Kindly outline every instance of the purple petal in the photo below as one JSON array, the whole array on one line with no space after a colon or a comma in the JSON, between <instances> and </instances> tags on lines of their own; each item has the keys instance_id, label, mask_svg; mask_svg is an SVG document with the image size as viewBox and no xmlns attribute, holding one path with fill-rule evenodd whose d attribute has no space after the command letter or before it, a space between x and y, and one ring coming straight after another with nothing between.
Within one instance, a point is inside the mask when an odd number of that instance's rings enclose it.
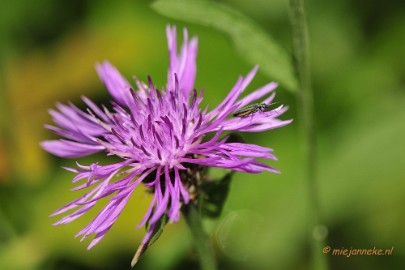
<instances>
[{"instance_id":1,"label":"purple petal","mask_svg":"<svg viewBox=\"0 0 405 270\"><path fill-rule=\"evenodd\" d=\"M186 29L184 29L184 39L179 55L177 52L177 42L176 27L172 27L171 28L169 24L166 29L169 51L169 59L168 82L167 87L169 91L175 88L175 79L174 74L177 74L179 86L178 87L185 97L189 96L194 87L195 80L196 74L196 62L198 43L197 38L193 38L189 43L188 38L188 33Z\"/></svg>"},{"instance_id":2,"label":"purple petal","mask_svg":"<svg viewBox=\"0 0 405 270\"><path fill-rule=\"evenodd\" d=\"M258 69L257 65L247 74L246 78L239 77L238 81L237 82L233 88L221 104L219 105L210 112L207 116L210 120L211 119L215 117L219 118L228 115L231 107L234 106L235 101L239 98L240 94L243 92L253 79Z\"/></svg>"},{"instance_id":3,"label":"purple petal","mask_svg":"<svg viewBox=\"0 0 405 270\"><path fill-rule=\"evenodd\" d=\"M86 156L100 151L106 149L100 145L94 145L86 144L65 140L47 140L49 141L44 141L40 143L41 147L47 151L57 156L61 157L70 158L74 158Z\"/></svg>"},{"instance_id":4,"label":"purple petal","mask_svg":"<svg viewBox=\"0 0 405 270\"><path fill-rule=\"evenodd\" d=\"M129 89L132 87L128 82L120 73L116 68L107 61L100 64L96 64L96 69L100 78L113 98L119 103L126 106L131 97Z\"/></svg>"},{"instance_id":5,"label":"purple petal","mask_svg":"<svg viewBox=\"0 0 405 270\"><path fill-rule=\"evenodd\" d=\"M246 106L246 105L259 99L277 88L278 84L274 82L272 82L268 84L252 92L252 93L245 97L240 100L241 104L240 105L241 107Z\"/></svg>"}]
</instances>

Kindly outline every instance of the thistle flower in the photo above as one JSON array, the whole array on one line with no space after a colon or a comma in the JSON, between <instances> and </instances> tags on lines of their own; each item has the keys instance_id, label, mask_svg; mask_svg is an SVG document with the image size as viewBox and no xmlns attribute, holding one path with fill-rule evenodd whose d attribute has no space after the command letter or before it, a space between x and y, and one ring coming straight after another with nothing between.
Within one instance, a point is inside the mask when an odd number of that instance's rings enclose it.
<instances>
[{"instance_id":1,"label":"thistle flower","mask_svg":"<svg viewBox=\"0 0 405 270\"><path fill-rule=\"evenodd\" d=\"M49 110L56 125L45 125L49 129L64 138L42 142L41 146L47 151L59 157L76 158L89 155L101 151L120 158L118 162L107 165L101 165L96 162L86 166L78 164L76 168L65 168L76 174L72 182L85 181L73 190L90 189L87 193L56 211L51 215L58 215L76 209L54 224L57 225L71 222L90 210L100 199L111 196L107 204L90 223L77 234L83 238L96 234L87 249L90 249L100 241L110 229L122 211L134 190L142 183L154 194L149 207L138 227L149 224L147 232L142 241L143 245L148 242L157 223L165 214L171 223L179 220L181 207L193 200L193 192L198 186L189 174L196 168L216 167L250 173L259 173L263 171L278 172L276 169L257 160L257 158L276 159L272 149L253 144L230 142L220 136L226 131L259 132L281 127L291 122L277 119L287 109L281 106L269 112L256 111L247 117L232 117L233 112L259 99L265 104L271 103L275 94L268 95L278 86L273 82L268 84L242 98L239 97L256 75L257 66L244 77L240 76L236 83L222 102L210 111L199 108L203 98L203 91L198 94L194 87L196 72L197 38L189 40L187 30L184 30L184 40L180 52L177 52L176 35L176 28L168 26L167 33L170 61L166 88L158 89L149 79L147 85L135 78L136 89L107 61L96 65L98 75L113 98L110 109L98 106L86 97L81 97L88 107L87 112L82 111L71 103L55 105L59 111ZM208 133L214 134L210 140L204 140Z\"/></svg>"}]
</instances>

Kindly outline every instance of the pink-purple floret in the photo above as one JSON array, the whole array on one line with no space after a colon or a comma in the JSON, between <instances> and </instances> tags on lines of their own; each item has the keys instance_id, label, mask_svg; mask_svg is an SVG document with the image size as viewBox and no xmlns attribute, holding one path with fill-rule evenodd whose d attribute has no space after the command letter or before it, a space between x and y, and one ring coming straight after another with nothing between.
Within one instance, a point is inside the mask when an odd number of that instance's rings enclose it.
<instances>
[{"instance_id":1,"label":"pink-purple floret","mask_svg":"<svg viewBox=\"0 0 405 270\"><path fill-rule=\"evenodd\" d=\"M239 98L256 74L257 66L244 77L240 76L236 83L225 99L215 108L209 112L200 108L203 97L202 91L198 94L194 87L196 72L197 38L188 39L188 32L184 29L184 41L178 54L177 49L176 27L167 26L167 33L170 61L168 73L168 82L165 88L157 89L149 78L147 85L135 79L135 88L107 61L96 65L97 72L113 99L110 110L103 106L99 107L86 97L81 97L88 107L86 113L72 104L56 104L57 110L49 110L56 126L46 125L46 127L65 139L45 141L40 144L45 150L59 157L72 158L82 157L101 151L122 158L119 162L108 165L100 165L96 162L87 167L78 164L77 168L65 168L76 174L72 183L87 179L84 183L74 188L74 190L90 188L90 191L74 201L64 206L51 215L58 215L72 209L77 209L58 221L55 225L69 223L85 213L95 205L99 199L112 195L107 204L91 222L76 235L83 239L92 234L96 235L88 247L90 249L100 241L112 226L122 211L131 195L139 184L143 183L154 191L153 198L147 211L138 228L148 223L150 225L142 243L149 241L154 227L163 214L167 214L170 222L178 222L181 205L189 203L190 196L180 177L180 172L192 164L222 168L251 173L259 173L263 171L279 172L275 169L255 159L276 159L272 149L253 144L227 142L227 137L221 138L223 131L259 132L281 127L292 122L276 119L288 109L282 105L270 112L259 112L245 118L231 117L235 110L263 98L262 103L270 104L274 98L275 93L270 94L278 85L272 82L244 97ZM214 136L208 141L204 140L205 134L214 132ZM153 179L144 181L147 177L152 175Z\"/></svg>"}]
</instances>

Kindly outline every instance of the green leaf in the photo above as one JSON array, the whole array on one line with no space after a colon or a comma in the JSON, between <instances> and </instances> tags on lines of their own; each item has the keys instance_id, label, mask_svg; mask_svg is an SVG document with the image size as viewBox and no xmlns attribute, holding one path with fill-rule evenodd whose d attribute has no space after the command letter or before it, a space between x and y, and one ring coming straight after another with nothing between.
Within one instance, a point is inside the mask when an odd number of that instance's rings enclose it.
<instances>
[{"instance_id":1,"label":"green leaf","mask_svg":"<svg viewBox=\"0 0 405 270\"><path fill-rule=\"evenodd\" d=\"M228 135L228 139L225 141L228 143L245 143L245 141L241 135L237 133L231 133Z\"/></svg>"},{"instance_id":2,"label":"green leaf","mask_svg":"<svg viewBox=\"0 0 405 270\"><path fill-rule=\"evenodd\" d=\"M225 175L221 180L217 181L208 181L203 183L201 187L204 192L206 196L202 204L202 213L203 215L211 218L215 218L219 217L222 212L223 207L225 202L228 195L231 179L233 175L233 171Z\"/></svg>"},{"instance_id":3,"label":"green leaf","mask_svg":"<svg viewBox=\"0 0 405 270\"><path fill-rule=\"evenodd\" d=\"M297 82L294 73L292 58L276 41L253 21L243 14L225 5L211 1L201 0L191 0L187 1L175 0L160 0L152 3L152 8L163 15L173 18L212 27L228 34L232 39L236 48L243 57L251 64L260 64L261 70L269 77L277 81L287 89L293 91L297 91Z\"/></svg>"},{"instance_id":4,"label":"green leaf","mask_svg":"<svg viewBox=\"0 0 405 270\"><path fill-rule=\"evenodd\" d=\"M154 242L158 240L162 233L164 228L167 223L167 215L163 215L158 222L157 222L150 238L146 243L142 243L138 248L131 262L131 267L134 267L139 260L140 258L143 254ZM148 223L147 226L147 230L148 230L150 226Z\"/></svg>"}]
</instances>

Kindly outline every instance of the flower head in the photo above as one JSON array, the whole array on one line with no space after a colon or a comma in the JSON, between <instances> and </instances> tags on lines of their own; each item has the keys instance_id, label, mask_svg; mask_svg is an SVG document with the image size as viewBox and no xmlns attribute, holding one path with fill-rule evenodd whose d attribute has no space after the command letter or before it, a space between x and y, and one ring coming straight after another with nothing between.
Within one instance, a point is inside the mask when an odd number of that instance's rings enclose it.
<instances>
[{"instance_id":1,"label":"flower head","mask_svg":"<svg viewBox=\"0 0 405 270\"><path fill-rule=\"evenodd\" d=\"M76 209L56 223L56 225L71 222L85 213L95 205L99 199L110 196L109 202L89 224L78 233L83 239L92 234L96 234L88 248L92 247L100 241L112 226L122 211L134 190L142 183L153 192L153 198L147 211L138 227L148 224L149 228L142 243L149 241L155 226L163 215L167 215L171 223L179 220L181 205L190 203L194 182L189 180L190 168L200 167L217 167L251 173L259 173L263 171L278 172L277 170L257 160L257 158L276 159L271 149L253 144L231 142L221 136L224 131L260 132L283 126L291 122L276 119L287 109L281 106L269 112L253 111L246 117L231 117L234 111L264 97L263 104L269 104L274 99L274 93L269 95L276 87L277 83L270 83L242 98L240 96L256 74L257 66L244 77L240 77L226 98L211 111L201 109L200 105L203 98L202 92L198 93L194 88L196 72L197 38L188 39L188 33L184 29L184 40L180 52L177 52L176 35L176 28L168 26L167 32L170 60L167 86L158 90L149 77L147 85L135 78L136 89L108 62L97 64L96 68L100 78L112 96L111 109L98 106L86 97L82 98L88 107L87 112L82 111L72 104L56 104L59 111L49 110L56 126L47 125L46 127L64 138L59 140L44 141L41 144L44 149L57 156L69 158L76 158L102 151L120 158L118 162L107 165L101 165L96 162L86 166L79 165L75 168L66 168L76 174L73 183L83 180L74 190L89 189L87 193L53 213L57 215ZM214 134L210 140L204 140L208 133Z\"/></svg>"}]
</instances>

